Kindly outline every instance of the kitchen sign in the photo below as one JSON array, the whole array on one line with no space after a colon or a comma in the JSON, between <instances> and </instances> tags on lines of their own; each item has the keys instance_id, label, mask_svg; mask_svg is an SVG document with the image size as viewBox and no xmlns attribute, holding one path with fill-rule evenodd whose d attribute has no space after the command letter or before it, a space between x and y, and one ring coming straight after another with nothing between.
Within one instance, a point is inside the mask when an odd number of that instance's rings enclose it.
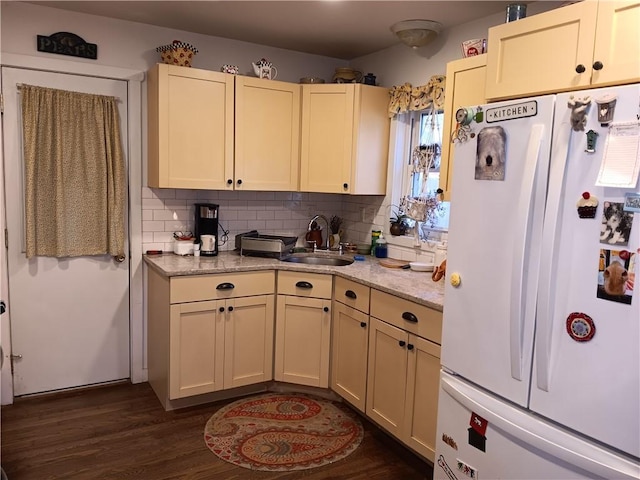
<instances>
[{"instance_id":1,"label":"kitchen sign","mask_svg":"<svg viewBox=\"0 0 640 480\"><path fill-rule=\"evenodd\" d=\"M90 59L97 59L97 44L88 43L82 38L72 33L66 32L58 32L49 36L37 35L37 50L43 52L72 56Z\"/></svg>"},{"instance_id":2,"label":"kitchen sign","mask_svg":"<svg viewBox=\"0 0 640 480\"><path fill-rule=\"evenodd\" d=\"M522 103L509 105L487 109L485 115L486 122L489 123L522 118L536 116L537 114L537 101L530 101Z\"/></svg>"}]
</instances>

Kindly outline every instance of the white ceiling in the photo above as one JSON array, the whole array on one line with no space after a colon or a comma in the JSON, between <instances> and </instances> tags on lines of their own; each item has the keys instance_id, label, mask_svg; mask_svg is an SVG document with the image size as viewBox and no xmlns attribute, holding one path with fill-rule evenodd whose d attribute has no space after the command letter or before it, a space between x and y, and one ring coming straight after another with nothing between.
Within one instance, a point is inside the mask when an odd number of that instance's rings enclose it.
<instances>
[{"instance_id":1,"label":"white ceiling","mask_svg":"<svg viewBox=\"0 0 640 480\"><path fill-rule=\"evenodd\" d=\"M300 1L271 1L267 0L251 1L232 0L218 1L39 1L27 2L45 6L126 20L297 51L348 60L387 48L399 42L388 28L396 21L411 19L425 19L436 20L448 28L490 15L506 11L506 5L513 1L401 1L332 0Z\"/></svg>"}]
</instances>

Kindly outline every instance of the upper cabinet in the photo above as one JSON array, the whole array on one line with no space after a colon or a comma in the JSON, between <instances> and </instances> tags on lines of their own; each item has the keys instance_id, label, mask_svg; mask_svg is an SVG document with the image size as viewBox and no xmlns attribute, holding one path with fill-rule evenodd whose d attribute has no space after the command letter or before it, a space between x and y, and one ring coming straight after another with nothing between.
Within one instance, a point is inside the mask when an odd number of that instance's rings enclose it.
<instances>
[{"instance_id":1,"label":"upper cabinet","mask_svg":"<svg viewBox=\"0 0 640 480\"><path fill-rule=\"evenodd\" d=\"M241 76L236 76L235 131L235 160L234 181L236 190L293 191L298 190L299 165L300 99L300 85L291 83Z\"/></svg>"},{"instance_id":2,"label":"upper cabinet","mask_svg":"<svg viewBox=\"0 0 640 480\"><path fill-rule=\"evenodd\" d=\"M157 64L148 73L149 150L148 163L148 185L157 188L173 188L284 191L298 190L299 163L300 85L295 84L162 64Z\"/></svg>"},{"instance_id":3,"label":"upper cabinet","mask_svg":"<svg viewBox=\"0 0 640 480\"><path fill-rule=\"evenodd\" d=\"M386 186L390 120L388 116L389 89L359 84L302 85L302 113L300 181L300 190L311 192L361 194L386 194Z\"/></svg>"},{"instance_id":4,"label":"upper cabinet","mask_svg":"<svg viewBox=\"0 0 640 480\"><path fill-rule=\"evenodd\" d=\"M587 0L513 22L503 24L489 29L486 92L486 99L493 100L512 98L584 88L636 82L640 79L640 44L637 31L640 24L640 4L639 0L615 1L595 1Z\"/></svg>"},{"instance_id":5,"label":"upper cabinet","mask_svg":"<svg viewBox=\"0 0 640 480\"><path fill-rule=\"evenodd\" d=\"M234 86L234 75L163 64L156 64L148 73L148 186L158 188L227 189L227 180L233 176Z\"/></svg>"},{"instance_id":6,"label":"upper cabinet","mask_svg":"<svg viewBox=\"0 0 640 480\"><path fill-rule=\"evenodd\" d=\"M439 187L443 190L443 200L450 201L451 195L451 186L455 143L452 139L452 134L456 131L457 123L455 113L461 107L465 107L486 104L485 93L486 63L488 55L484 54L448 62L446 70L446 90L444 110L444 119Z\"/></svg>"}]
</instances>

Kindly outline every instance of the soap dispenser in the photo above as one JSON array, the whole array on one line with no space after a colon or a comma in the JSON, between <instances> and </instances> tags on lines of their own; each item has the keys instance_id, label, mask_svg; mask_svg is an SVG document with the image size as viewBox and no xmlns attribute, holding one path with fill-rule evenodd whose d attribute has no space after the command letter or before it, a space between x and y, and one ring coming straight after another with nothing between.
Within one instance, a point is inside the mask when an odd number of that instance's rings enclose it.
<instances>
[{"instance_id":1,"label":"soap dispenser","mask_svg":"<svg viewBox=\"0 0 640 480\"><path fill-rule=\"evenodd\" d=\"M386 240L382 234L380 234L380 235L376 242L375 247L375 257L380 258L387 258L388 254L388 251L387 244Z\"/></svg>"}]
</instances>

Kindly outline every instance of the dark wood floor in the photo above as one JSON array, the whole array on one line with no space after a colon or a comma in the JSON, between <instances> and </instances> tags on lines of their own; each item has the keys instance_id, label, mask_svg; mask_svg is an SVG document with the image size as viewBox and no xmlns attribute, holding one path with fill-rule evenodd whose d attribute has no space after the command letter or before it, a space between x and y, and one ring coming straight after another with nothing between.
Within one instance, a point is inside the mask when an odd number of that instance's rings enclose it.
<instances>
[{"instance_id":1,"label":"dark wood floor","mask_svg":"<svg viewBox=\"0 0 640 480\"><path fill-rule=\"evenodd\" d=\"M133 385L129 383L16 400L15 404L1 408L1 443L0 460L9 480L79 479L84 480L161 480L168 479L201 480L296 480L345 479L364 480L423 480L432 478L432 467L407 450L363 418L365 434L361 446L347 458L328 466L302 471L278 473L256 472L235 466L217 458L204 444L203 431L206 422L215 411L228 402L222 402L165 413L148 383Z\"/></svg>"}]
</instances>

